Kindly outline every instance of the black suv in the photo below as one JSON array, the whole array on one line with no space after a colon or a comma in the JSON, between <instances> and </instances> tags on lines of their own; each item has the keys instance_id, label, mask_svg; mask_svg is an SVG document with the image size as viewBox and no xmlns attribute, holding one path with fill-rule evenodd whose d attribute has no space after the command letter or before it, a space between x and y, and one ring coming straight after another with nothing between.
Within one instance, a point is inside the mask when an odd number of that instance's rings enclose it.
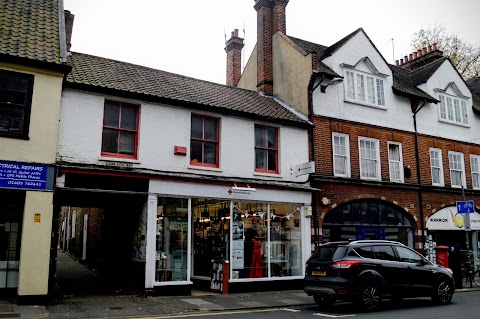
<instances>
[{"instance_id":1,"label":"black suv","mask_svg":"<svg viewBox=\"0 0 480 319\"><path fill-rule=\"evenodd\" d=\"M377 309L382 298L387 297L399 302L405 297L431 297L433 301L444 305L451 301L454 290L454 283L453 274L450 269L430 262L417 252L400 243L382 240L361 240L349 242L331 242L319 246L307 261L304 290L308 295L312 295L319 306L331 306L338 300L354 301L367 311L372 311Z\"/></svg>"}]
</instances>

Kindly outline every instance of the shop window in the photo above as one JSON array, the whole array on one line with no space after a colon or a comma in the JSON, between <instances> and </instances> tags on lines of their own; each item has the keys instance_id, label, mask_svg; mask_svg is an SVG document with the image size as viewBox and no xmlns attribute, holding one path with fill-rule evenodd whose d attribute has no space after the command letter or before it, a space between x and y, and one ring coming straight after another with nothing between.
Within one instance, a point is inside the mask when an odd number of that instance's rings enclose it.
<instances>
[{"instance_id":1,"label":"shop window","mask_svg":"<svg viewBox=\"0 0 480 319\"><path fill-rule=\"evenodd\" d=\"M255 171L259 172L274 173L279 173L278 164L278 129L276 128L258 125L255 125Z\"/></svg>"},{"instance_id":2,"label":"shop window","mask_svg":"<svg viewBox=\"0 0 480 319\"><path fill-rule=\"evenodd\" d=\"M188 235L188 200L182 198L158 197L156 235L156 260L155 279L157 282L168 281L187 281L187 261L188 255L187 251Z\"/></svg>"},{"instance_id":3,"label":"shop window","mask_svg":"<svg viewBox=\"0 0 480 319\"><path fill-rule=\"evenodd\" d=\"M28 138L30 119L30 115L32 99L34 76L32 75L8 71L0 70L0 136L4 137L21 138Z\"/></svg>"},{"instance_id":4,"label":"shop window","mask_svg":"<svg viewBox=\"0 0 480 319\"><path fill-rule=\"evenodd\" d=\"M219 119L202 115L192 115L191 120L191 137L190 160L191 165L219 168Z\"/></svg>"},{"instance_id":5,"label":"shop window","mask_svg":"<svg viewBox=\"0 0 480 319\"><path fill-rule=\"evenodd\" d=\"M101 154L105 156L132 158L137 158L138 129L139 121L139 106L137 105L126 103L106 100L104 106L104 113L102 137L102 141Z\"/></svg>"}]
</instances>

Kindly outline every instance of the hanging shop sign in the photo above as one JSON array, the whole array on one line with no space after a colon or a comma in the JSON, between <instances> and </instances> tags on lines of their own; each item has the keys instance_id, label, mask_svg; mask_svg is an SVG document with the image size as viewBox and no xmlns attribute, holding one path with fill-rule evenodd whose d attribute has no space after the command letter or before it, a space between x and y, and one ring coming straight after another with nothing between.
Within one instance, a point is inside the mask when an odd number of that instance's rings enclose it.
<instances>
[{"instance_id":1,"label":"hanging shop sign","mask_svg":"<svg viewBox=\"0 0 480 319\"><path fill-rule=\"evenodd\" d=\"M440 210L429 217L426 222L426 226L428 230L465 230L465 215L457 212L457 207L453 206L450 207L446 207ZM469 213L470 217L470 230L480 230L480 214L477 212Z\"/></svg>"},{"instance_id":2,"label":"hanging shop sign","mask_svg":"<svg viewBox=\"0 0 480 319\"><path fill-rule=\"evenodd\" d=\"M55 167L44 165L40 165L17 162L8 162L0 161L0 188L19 189L28 190L53 191Z\"/></svg>"}]
</instances>

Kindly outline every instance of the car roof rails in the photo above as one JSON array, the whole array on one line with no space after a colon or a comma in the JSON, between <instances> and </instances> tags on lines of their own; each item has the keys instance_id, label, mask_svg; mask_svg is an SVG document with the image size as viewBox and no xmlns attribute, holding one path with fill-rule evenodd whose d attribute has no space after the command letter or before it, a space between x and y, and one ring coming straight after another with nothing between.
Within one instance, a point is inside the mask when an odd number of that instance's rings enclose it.
<instances>
[{"instance_id":1,"label":"car roof rails","mask_svg":"<svg viewBox=\"0 0 480 319\"><path fill-rule=\"evenodd\" d=\"M353 244L360 243L382 243L397 244L404 245L404 244L397 241L385 240L355 240L351 242L349 242Z\"/></svg>"}]
</instances>

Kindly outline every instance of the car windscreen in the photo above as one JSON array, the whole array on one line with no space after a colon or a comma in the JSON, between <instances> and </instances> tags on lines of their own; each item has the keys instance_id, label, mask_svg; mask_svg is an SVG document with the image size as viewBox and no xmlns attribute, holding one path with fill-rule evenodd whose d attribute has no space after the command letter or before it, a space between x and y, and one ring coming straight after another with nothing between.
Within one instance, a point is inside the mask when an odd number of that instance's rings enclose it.
<instances>
[{"instance_id":1,"label":"car windscreen","mask_svg":"<svg viewBox=\"0 0 480 319\"><path fill-rule=\"evenodd\" d=\"M343 257L344 256L347 249L347 247L343 246L331 245L327 245L325 246L321 246L316 249L311 258L316 260L321 261L335 260Z\"/></svg>"}]
</instances>

